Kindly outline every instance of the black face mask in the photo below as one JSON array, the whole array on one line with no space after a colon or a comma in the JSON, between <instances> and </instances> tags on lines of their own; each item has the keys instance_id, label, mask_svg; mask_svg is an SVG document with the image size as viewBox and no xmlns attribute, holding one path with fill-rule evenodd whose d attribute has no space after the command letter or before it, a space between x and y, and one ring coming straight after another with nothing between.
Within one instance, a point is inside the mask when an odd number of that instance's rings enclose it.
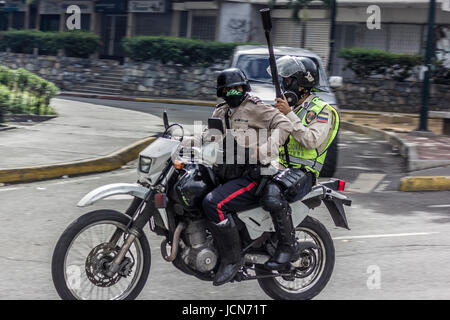
<instances>
[{"instance_id":1,"label":"black face mask","mask_svg":"<svg viewBox=\"0 0 450 320\"><path fill-rule=\"evenodd\" d=\"M241 94L243 95L235 95L225 96L224 99L230 108L235 108L239 106L244 100L246 96L246 94Z\"/></svg>"},{"instance_id":2,"label":"black face mask","mask_svg":"<svg viewBox=\"0 0 450 320\"><path fill-rule=\"evenodd\" d=\"M284 91L283 92L283 93L286 98L290 107L292 107L298 104L299 99L303 98L304 95L308 93L308 91L303 88L299 91L300 87L298 86L297 79L295 78L290 78L292 79L288 85L286 81L284 78L282 82Z\"/></svg>"}]
</instances>

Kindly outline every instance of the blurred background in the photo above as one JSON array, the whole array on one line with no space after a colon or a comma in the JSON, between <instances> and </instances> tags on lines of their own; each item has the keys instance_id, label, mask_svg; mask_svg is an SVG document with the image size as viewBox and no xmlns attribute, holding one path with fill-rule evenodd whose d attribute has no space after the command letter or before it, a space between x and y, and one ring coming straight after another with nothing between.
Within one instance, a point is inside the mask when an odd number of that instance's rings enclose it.
<instances>
[{"instance_id":1,"label":"blurred background","mask_svg":"<svg viewBox=\"0 0 450 320\"><path fill-rule=\"evenodd\" d=\"M0 226L0 262L2 266L0 299L58 299L50 276L50 260L57 239L68 224L85 212L75 205L90 190L108 183L136 181L136 161L128 161L149 143L148 138L163 132L162 113L166 109L170 122L182 123L190 133L195 120L206 122L217 104L216 81L218 72L230 66L242 68L251 80L252 92L270 104L275 96L271 81L265 70L268 64L266 43L259 10L269 6L272 10L272 37L277 57L286 54L311 57L320 69L320 84L314 91L340 111L341 123L339 135L328 152L326 165L321 179L337 177L347 181L346 193L354 202L347 212L351 231L336 229L324 210L318 209L312 214L324 222L335 240L336 264L332 279L318 299L450 299L448 268L450 261L450 104L450 0L222 0L200 1L150 0L105 0L87 1L65 0L0 0ZM234 284L220 290L182 274L161 259L158 245L152 245L155 268L141 299L267 299L254 283L246 283L237 290ZM96 209L108 207L119 210L127 208L131 198L117 197L95 205ZM123 162L110 161L117 149L130 154ZM153 244L161 240L155 235L150 235Z\"/></svg>"}]
</instances>

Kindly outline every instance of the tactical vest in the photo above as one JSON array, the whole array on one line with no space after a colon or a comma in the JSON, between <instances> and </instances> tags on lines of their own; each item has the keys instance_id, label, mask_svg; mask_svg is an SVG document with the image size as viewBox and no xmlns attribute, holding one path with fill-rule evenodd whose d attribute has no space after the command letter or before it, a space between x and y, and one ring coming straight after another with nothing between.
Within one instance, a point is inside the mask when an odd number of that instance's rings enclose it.
<instances>
[{"instance_id":1,"label":"tactical vest","mask_svg":"<svg viewBox=\"0 0 450 320\"><path fill-rule=\"evenodd\" d=\"M310 111L314 112L316 118L325 107L328 107L334 115L335 119L335 123L332 132L324 149L319 155L318 149L307 149L298 142L291 136L289 137L289 141L287 145L288 153L289 157L287 162L284 146L280 148L280 154L279 162L286 167L299 168L306 168L313 172L318 178L326 157L327 151L336 136L339 129L339 116L336 110L323 101L319 97L314 97L306 108L301 108L297 111L296 115L301 119L304 126L308 127L314 118L309 121L307 120L308 113L311 115Z\"/></svg>"}]
</instances>

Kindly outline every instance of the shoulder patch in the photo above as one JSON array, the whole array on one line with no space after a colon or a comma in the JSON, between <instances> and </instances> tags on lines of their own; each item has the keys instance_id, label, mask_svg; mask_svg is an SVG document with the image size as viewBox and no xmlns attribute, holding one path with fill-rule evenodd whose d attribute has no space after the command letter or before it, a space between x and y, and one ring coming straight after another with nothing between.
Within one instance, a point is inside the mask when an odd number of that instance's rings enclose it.
<instances>
[{"instance_id":1,"label":"shoulder patch","mask_svg":"<svg viewBox=\"0 0 450 320\"><path fill-rule=\"evenodd\" d=\"M251 96L248 100L254 103L254 104L258 104L259 103L263 101L257 97L253 96Z\"/></svg>"},{"instance_id":2,"label":"shoulder patch","mask_svg":"<svg viewBox=\"0 0 450 320\"><path fill-rule=\"evenodd\" d=\"M309 111L308 111L305 117L305 122L308 124L312 122L317 116L316 112L315 112L311 110Z\"/></svg>"},{"instance_id":3,"label":"shoulder patch","mask_svg":"<svg viewBox=\"0 0 450 320\"><path fill-rule=\"evenodd\" d=\"M327 123L329 118L329 116L328 112L327 112L323 110L321 111L323 112L320 112L317 118L317 121L320 122Z\"/></svg>"}]
</instances>

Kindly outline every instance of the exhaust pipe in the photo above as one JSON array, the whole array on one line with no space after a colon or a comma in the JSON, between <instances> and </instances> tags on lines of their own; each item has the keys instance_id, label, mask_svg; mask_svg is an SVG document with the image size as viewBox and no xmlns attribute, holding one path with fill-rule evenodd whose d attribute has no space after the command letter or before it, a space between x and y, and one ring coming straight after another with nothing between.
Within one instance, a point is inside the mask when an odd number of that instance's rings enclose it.
<instances>
[{"instance_id":1,"label":"exhaust pipe","mask_svg":"<svg viewBox=\"0 0 450 320\"><path fill-rule=\"evenodd\" d=\"M166 261L170 262L174 261L177 255L178 251L180 235L186 226L185 223L181 222L181 224L180 222L175 230L172 242L171 254L169 256L167 253L167 247L166 249L167 244L167 240L165 238L161 243L161 253L163 257Z\"/></svg>"}]
</instances>

